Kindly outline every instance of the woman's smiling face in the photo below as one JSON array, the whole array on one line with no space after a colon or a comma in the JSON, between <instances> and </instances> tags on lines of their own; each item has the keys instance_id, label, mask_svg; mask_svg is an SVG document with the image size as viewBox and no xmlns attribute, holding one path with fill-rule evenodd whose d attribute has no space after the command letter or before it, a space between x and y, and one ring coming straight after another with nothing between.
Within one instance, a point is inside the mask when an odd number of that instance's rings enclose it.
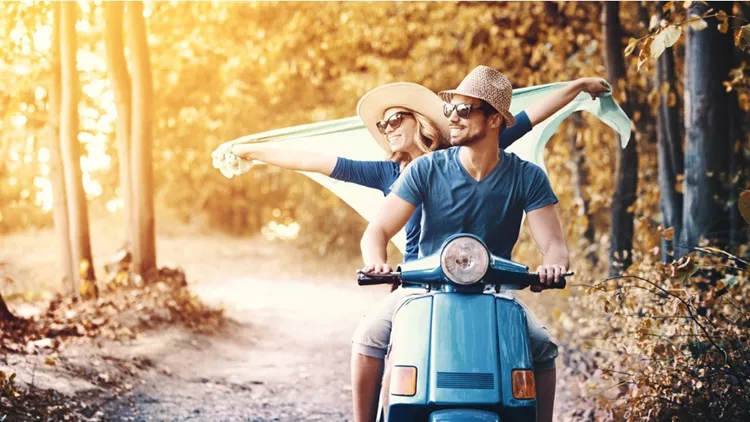
<instances>
[{"instance_id":1,"label":"woman's smiling face","mask_svg":"<svg viewBox=\"0 0 750 422\"><path fill-rule=\"evenodd\" d=\"M398 120L394 115L400 114L401 118L400 124L395 128L390 124L387 125L384 136L385 136L393 152L409 152L415 149L414 137L416 132L416 121L411 111L402 107L392 107L385 110L383 114L383 120L388 121L392 123Z\"/></svg>"}]
</instances>

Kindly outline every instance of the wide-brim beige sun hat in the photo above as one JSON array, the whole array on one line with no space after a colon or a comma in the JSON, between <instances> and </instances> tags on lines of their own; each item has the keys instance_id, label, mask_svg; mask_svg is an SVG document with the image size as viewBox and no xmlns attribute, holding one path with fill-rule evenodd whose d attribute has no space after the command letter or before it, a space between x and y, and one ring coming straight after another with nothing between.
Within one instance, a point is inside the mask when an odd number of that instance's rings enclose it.
<instances>
[{"instance_id":1,"label":"wide-brim beige sun hat","mask_svg":"<svg viewBox=\"0 0 750 422\"><path fill-rule=\"evenodd\" d=\"M446 102L450 102L454 94L462 95L480 99L486 102L496 110L503 116L506 127L514 126L516 120L510 110L510 106L513 93L511 84L508 78L496 70L484 65L480 65L473 69L462 81L456 89L452 90L443 91L438 94L441 99Z\"/></svg>"},{"instance_id":2,"label":"wide-brim beige sun hat","mask_svg":"<svg viewBox=\"0 0 750 422\"><path fill-rule=\"evenodd\" d=\"M357 113L377 143L388 153L392 152L386 137L378 131L376 123L386 117L382 114L388 109L394 107L402 107L422 114L434 123L443 133L447 139L449 131L448 127L449 122L443 113L443 102L438 95L429 89L419 84L408 82L398 82L384 85L373 89L365 94L360 100L357 106Z\"/></svg>"}]
</instances>

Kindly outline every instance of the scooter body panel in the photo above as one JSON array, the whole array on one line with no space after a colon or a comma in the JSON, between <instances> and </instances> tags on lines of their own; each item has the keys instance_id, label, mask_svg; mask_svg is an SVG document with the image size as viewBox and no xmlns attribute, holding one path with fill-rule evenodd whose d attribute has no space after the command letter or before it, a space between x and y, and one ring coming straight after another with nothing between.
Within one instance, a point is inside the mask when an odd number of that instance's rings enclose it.
<instances>
[{"instance_id":1,"label":"scooter body panel","mask_svg":"<svg viewBox=\"0 0 750 422\"><path fill-rule=\"evenodd\" d=\"M392 365L417 367L417 383L416 394L412 396L389 395L388 421L464 421L450 418L462 413L448 411L475 410L477 415L499 415L496 420L533 421L536 416L536 400L515 400L512 391L512 370L532 368L525 313L522 307L512 299L499 298L489 294L469 294L440 292L407 299L394 316L392 339L393 347L389 358ZM430 419L433 413L437 419Z\"/></svg>"}]
</instances>

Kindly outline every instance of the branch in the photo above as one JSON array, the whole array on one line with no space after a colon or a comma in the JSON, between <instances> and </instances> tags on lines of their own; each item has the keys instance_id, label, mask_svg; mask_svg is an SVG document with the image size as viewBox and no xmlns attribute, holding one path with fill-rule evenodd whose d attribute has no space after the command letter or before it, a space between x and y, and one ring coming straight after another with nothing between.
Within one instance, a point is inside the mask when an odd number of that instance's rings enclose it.
<instances>
[{"instance_id":1,"label":"branch","mask_svg":"<svg viewBox=\"0 0 750 422\"><path fill-rule=\"evenodd\" d=\"M715 342L708 332L708 330L699 322L692 309L692 305L688 303L678 296L670 292L648 279L633 275L621 275L607 278L597 285L600 285L608 281L620 279L631 278L645 282L653 286L663 292L663 293L676 299L684 305L692 320L700 329L704 334L707 340L723 355L726 365L730 368L742 389L745 390L744 382L737 371L732 364L729 358L728 353Z\"/></svg>"},{"instance_id":2,"label":"branch","mask_svg":"<svg viewBox=\"0 0 750 422\"><path fill-rule=\"evenodd\" d=\"M692 249L702 252L718 256L723 255L728 257L738 262L740 262L749 268L750 268L750 263L726 251L720 249L712 248L695 247Z\"/></svg>"}]
</instances>

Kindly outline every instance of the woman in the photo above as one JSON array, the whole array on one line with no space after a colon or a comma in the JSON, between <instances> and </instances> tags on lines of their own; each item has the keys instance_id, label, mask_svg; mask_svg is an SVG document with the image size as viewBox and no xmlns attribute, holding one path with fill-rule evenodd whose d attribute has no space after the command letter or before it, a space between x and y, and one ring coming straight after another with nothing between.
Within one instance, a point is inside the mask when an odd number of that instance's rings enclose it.
<instances>
[{"instance_id":1,"label":"woman","mask_svg":"<svg viewBox=\"0 0 750 422\"><path fill-rule=\"evenodd\" d=\"M349 182L379 190L385 195L390 192L390 188L406 165L414 159L426 153L451 146L447 143L448 121L443 115L442 102L436 94L421 85L410 83L393 83L373 89L362 98L358 105L358 112L373 137L386 152L388 160L370 161L359 161L324 154L284 149L259 149L243 144L233 145L230 151L243 160L255 160L287 169L319 173L341 181ZM545 120L570 102L581 92L586 92L595 98L609 91L605 82L598 78L581 78L558 90L543 101L533 104L527 109L515 115L516 124L502 131L499 140L500 148L506 148L530 131L536 124ZM406 250L404 254L405 262L417 258L420 230L421 208L417 208L406 226ZM377 103L379 107L362 107L369 103ZM415 104L412 108L402 107L406 104ZM389 110L388 116L381 115L384 110Z\"/></svg>"}]
</instances>

